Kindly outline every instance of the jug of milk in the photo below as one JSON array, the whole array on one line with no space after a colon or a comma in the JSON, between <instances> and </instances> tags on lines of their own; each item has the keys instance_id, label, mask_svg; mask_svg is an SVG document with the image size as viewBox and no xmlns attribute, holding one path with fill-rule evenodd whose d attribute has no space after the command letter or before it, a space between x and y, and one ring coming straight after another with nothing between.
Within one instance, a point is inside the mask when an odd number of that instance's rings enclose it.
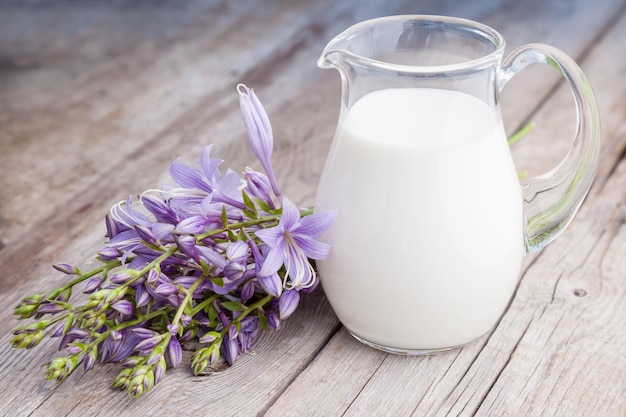
<instances>
[{"instance_id":1,"label":"jug of milk","mask_svg":"<svg viewBox=\"0 0 626 417\"><path fill-rule=\"evenodd\" d=\"M471 342L488 332L503 314L516 287L523 257L555 239L571 221L591 186L599 154L600 132L598 110L590 85L576 64L562 52L548 45L532 44L517 49L503 62L504 38L492 28L469 20L448 17L415 15L386 17L357 24L331 40L317 63L322 68L338 68L342 82L341 108L336 132L318 187L315 206L318 211L336 210L337 218L322 239L332 246L328 258L317 263L322 285L333 310L350 333L364 344L392 353L425 354L456 348ZM541 176L520 182L510 153L500 114L499 93L508 80L529 64L546 63L560 71L572 89L578 114L576 135L567 156L556 168Z\"/></svg>"}]
</instances>

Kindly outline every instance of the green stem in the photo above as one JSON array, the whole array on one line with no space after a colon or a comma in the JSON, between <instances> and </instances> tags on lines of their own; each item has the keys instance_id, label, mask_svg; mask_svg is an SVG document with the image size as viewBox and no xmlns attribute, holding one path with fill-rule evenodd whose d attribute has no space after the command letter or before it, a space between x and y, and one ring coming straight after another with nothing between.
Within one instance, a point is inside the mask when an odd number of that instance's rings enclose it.
<instances>
[{"instance_id":1,"label":"green stem","mask_svg":"<svg viewBox=\"0 0 626 417\"><path fill-rule=\"evenodd\" d=\"M276 222L280 220L282 214L273 214L261 218L237 223L229 224L228 227L212 230L203 234L197 235L196 241L200 241L209 237L232 230L240 229L265 223ZM313 213L313 207L309 207L308 209L302 210L300 216L303 217L309 215Z\"/></svg>"},{"instance_id":2,"label":"green stem","mask_svg":"<svg viewBox=\"0 0 626 417\"><path fill-rule=\"evenodd\" d=\"M108 271L121 265L121 261L109 261L103 265L88 272L84 274L80 274L79 277L73 280L61 287L51 293L45 298L49 301L54 299L63 292L68 289L73 287L78 284L86 280L103 272Z\"/></svg>"},{"instance_id":3,"label":"green stem","mask_svg":"<svg viewBox=\"0 0 626 417\"><path fill-rule=\"evenodd\" d=\"M526 124L509 138L508 141L509 146L512 145L518 141L524 136L530 132L535 126L534 122L530 122Z\"/></svg>"},{"instance_id":4,"label":"green stem","mask_svg":"<svg viewBox=\"0 0 626 417\"><path fill-rule=\"evenodd\" d=\"M195 281L190 287L187 291L186 295L178 309L173 319L172 320L172 324L177 325L183 313L186 306L192 299L193 294L205 278L206 277L202 276Z\"/></svg>"},{"instance_id":5,"label":"green stem","mask_svg":"<svg viewBox=\"0 0 626 417\"><path fill-rule=\"evenodd\" d=\"M257 309L262 307L275 298L273 295L266 295L265 297L247 307L247 309L241 312L239 316L231 321L228 326L225 327L220 333L222 338L227 334L228 330L234 323L239 322L248 315Z\"/></svg>"},{"instance_id":6,"label":"green stem","mask_svg":"<svg viewBox=\"0 0 626 417\"><path fill-rule=\"evenodd\" d=\"M203 309L207 306L211 304L217 299L218 299L220 295L219 294L215 294L196 305L197 306L192 309L192 314L190 315L194 316Z\"/></svg>"},{"instance_id":7,"label":"green stem","mask_svg":"<svg viewBox=\"0 0 626 417\"><path fill-rule=\"evenodd\" d=\"M136 275L132 278L125 282L124 286L128 286L132 283L136 281L146 274L153 268L157 265L159 265L165 260L178 251L178 246L173 245L166 251L147 265L140 270L136 272Z\"/></svg>"},{"instance_id":8,"label":"green stem","mask_svg":"<svg viewBox=\"0 0 626 417\"><path fill-rule=\"evenodd\" d=\"M84 350L85 352L94 346L104 341L110 334L113 331L121 330L130 327L137 325L143 322L154 318L167 313L168 312L160 309L141 316L134 320L122 322L115 326L108 329L104 332L100 334L97 338L90 342L86 349Z\"/></svg>"}]
</instances>

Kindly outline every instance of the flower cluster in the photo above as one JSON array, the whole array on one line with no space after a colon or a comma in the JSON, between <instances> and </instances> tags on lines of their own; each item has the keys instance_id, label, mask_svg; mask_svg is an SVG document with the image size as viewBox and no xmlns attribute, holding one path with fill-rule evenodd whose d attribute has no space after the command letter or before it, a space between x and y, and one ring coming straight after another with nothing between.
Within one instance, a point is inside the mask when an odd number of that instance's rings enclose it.
<instances>
[{"instance_id":1,"label":"flower cluster","mask_svg":"<svg viewBox=\"0 0 626 417\"><path fill-rule=\"evenodd\" d=\"M175 162L170 165L170 174L176 185L142 193L136 200L130 198L115 205L106 217L107 241L97 254L98 266L88 272L63 262L54 267L71 277L68 283L54 291L26 296L14 310L19 319L34 318L33 322L13 330L12 347L31 349L42 340L45 332L58 340L66 355L54 358L46 364L45 379L63 381L81 364L90 371L97 362L119 362L123 367L112 384L135 397L148 391L161 381L167 368L181 364L183 346L194 345L191 364L194 374L203 374L224 361L230 364L249 350L259 332L266 329L279 329L282 321L290 316L298 306L301 294L311 292L319 282L311 260L326 258L330 247L316 240L329 226L333 219L333 213L313 214L312 209L300 210L288 199L281 195L271 164L273 140L271 127L264 109L252 90L240 84L238 89L242 114L250 145L266 173L246 168L242 176L231 170L222 175L219 168L223 160L211 158L212 146L207 146L201 154L198 168ZM78 284L87 301L71 303L72 292Z\"/></svg>"}]
</instances>

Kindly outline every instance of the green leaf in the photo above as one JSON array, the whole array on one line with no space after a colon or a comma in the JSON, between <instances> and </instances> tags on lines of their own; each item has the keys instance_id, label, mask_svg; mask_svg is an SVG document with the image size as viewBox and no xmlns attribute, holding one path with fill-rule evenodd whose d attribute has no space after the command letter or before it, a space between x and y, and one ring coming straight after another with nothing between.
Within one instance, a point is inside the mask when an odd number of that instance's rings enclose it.
<instances>
[{"instance_id":1,"label":"green leaf","mask_svg":"<svg viewBox=\"0 0 626 417\"><path fill-rule=\"evenodd\" d=\"M258 212L256 207L254 203L250 198L245 191L246 190L242 190L242 194L244 205L247 207L243 211L246 216L252 219L254 219L258 218Z\"/></svg>"},{"instance_id":2,"label":"green leaf","mask_svg":"<svg viewBox=\"0 0 626 417\"><path fill-rule=\"evenodd\" d=\"M263 330L268 330L269 328L267 318L264 312L261 308L259 308L257 309L257 313L259 320L259 321Z\"/></svg>"},{"instance_id":3,"label":"green leaf","mask_svg":"<svg viewBox=\"0 0 626 417\"><path fill-rule=\"evenodd\" d=\"M271 210L270 206L265 202L261 200L257 199L256 200L258 205L260 209L266 212L270 212Z\"/></svg>"},{"instance_id":4,"label":"green leaf","mask_svg":"<svg viewBox=\"0 0 626 417\"><path fill-rule=\"evenodd\" d=\"M508 140L509 147L511 145L512 145L518 141L524 136L528 134L535 126L534 122L529 122L511 136Z\"/></svg>"},{"instance_id":5,"label":"green leaf","mask_svg":"<svg viewBox=\"0 0 626 417\"><path fill-rule=\"evenodd\" d=\"M224 302L220 305L228 310L233 311L244 311L248 308L245 305L239 302L231 301L226 301L228 302Z\"/></svg>"},{"instance_id":6,"label":"green leaf","mask_svg":"<svg viewBox=\"0 0 626 417\"><path fill-rule=\"evenodd\" d=\"M228 220L226 209L226 204L222 205L221 220L224 228L228 230L228 225L229 227Z\"/></svg>"},{"instance_id":7,"label":"green leaf","mask_svg":"<svg viewBox=\"0 0 626 417\"><path fill-rule=\"evenodd\" d=\"M193 307L192 303L186 303L186 304L183 311L185 315L191 316L193 313Z\"/></svg>"},{"instance_id":8,"label":"green leaf","mask_svg":"<svg viewBox=\"0 0 626 417\"><path fill-rule=\"evenodd\" d=\"M69 313L65 320L63 331L63 334L66 334L73 326L75 321L75 317L74 313Z\"/></svg>"},{"instance_id":9,"label":"green leaf","mask_svg":"<svg viewBox=\"0 0 626 417\"><path fill-rule=\"evenodd\" d=\"M207 314L211 324L213 326L216 322L218 315L217 311L213 305L211 305L208 310Z\"/></svg>"}]
</instances>

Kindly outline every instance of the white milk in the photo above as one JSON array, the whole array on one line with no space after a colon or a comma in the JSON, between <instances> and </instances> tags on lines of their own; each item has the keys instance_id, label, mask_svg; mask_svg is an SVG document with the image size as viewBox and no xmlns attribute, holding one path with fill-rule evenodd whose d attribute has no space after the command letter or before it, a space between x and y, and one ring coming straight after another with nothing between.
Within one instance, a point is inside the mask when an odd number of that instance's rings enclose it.
<instances>
[{"instance_id":1,"label":"white milk","mask_svg":"<svg viewBox=\"0 0 626 417\"><path fill-rule=\"evenodd\" d=\"M332 245L329 257L318 264L323 287L336 314L351 333L368 342L399 350L429 350L449 348L465 344L483 335L495 324L508 303L517 281L523 255L522 198L519 183L498 112L477 98L455 91L410 88L380 90L363 97L342 117L319 186L316 204L316 211L337 210L337 219L322 239Z\"/></svg>"}]
</instances>

